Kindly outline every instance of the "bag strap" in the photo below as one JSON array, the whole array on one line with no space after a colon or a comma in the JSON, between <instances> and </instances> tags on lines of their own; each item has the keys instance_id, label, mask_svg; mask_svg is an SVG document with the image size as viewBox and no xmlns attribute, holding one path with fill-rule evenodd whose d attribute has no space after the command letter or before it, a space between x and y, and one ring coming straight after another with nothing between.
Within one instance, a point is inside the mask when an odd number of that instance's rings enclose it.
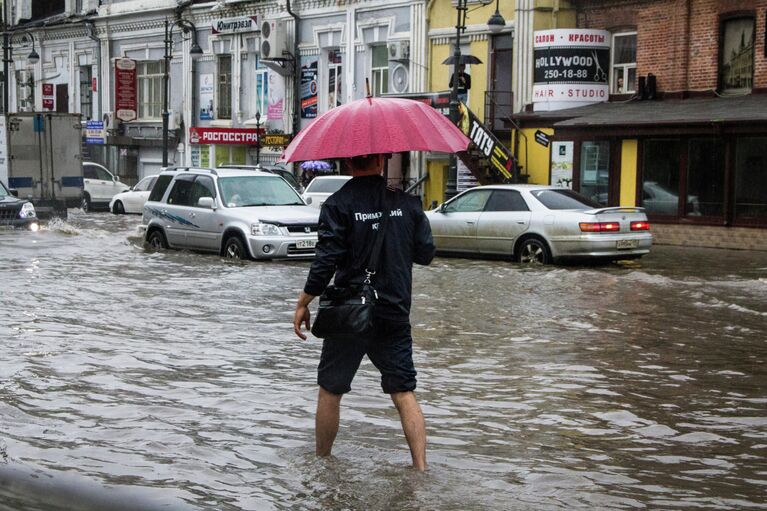
<instances>
[{"instance_id":1,"label":"bag strap","mask_svg":"<svg viewBox=\"0 0 767 511\"><path fill-rule=\"evenodd\" d=\"M371 277L376 274L379 259L382 251L383 243L385 236L386 228L390 214L387 198L387 191L386 180L382 187L381 201L382 207L382 217L380 221L377 236L371 251L371 257L365 269L365 284L371 284Z\"/></svg>"}]
</instances>

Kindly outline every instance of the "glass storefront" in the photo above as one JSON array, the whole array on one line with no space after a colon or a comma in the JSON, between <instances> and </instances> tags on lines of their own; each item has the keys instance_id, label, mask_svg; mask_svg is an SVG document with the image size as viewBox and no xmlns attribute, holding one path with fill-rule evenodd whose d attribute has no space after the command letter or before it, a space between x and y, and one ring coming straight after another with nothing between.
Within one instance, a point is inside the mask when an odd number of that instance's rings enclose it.
<instances>
[{"instance_id":1,"label":"glass storefront","mask_svg":"<svg viewBox=\"0 0 767 511\"><path fill-rule=\"evenodd\" d=\"M647 214L657 215L674 216L678 215L679 189L679 167L680 141L673 139L650 139L644 141L643 150L642 181L641 204L646 210Z\"/></svg>"},{"instance_id":2,"label":"glass storefront","mask_svg":"<svg viewBox=\"0 0 767 511\"><path fill-rule=\"evenodd\" d=\"M609 195L609 174L610 156L609 158L610 145L609 141L584 141L581 145L580 178L580 192L584 195L604 205L608 205Z\"/></svg>"},{"instance_id":3,"label":"glass storefront","mask_svg":"<svg viewBox=\"0 0 767 511\"><path fill-rule=\"evenodd\" d=\"M735 167L735 219L745 221L767 223L767 137L744 137L738 139L736 144Z\"/></svg>"},{"instance_id":4,"label":"glass storefront","mask_svg":"<svg viewBox=\"0 0 767 511\"><path fill-rule=\"evenodd\" d=\"M722 139L707 138L703 139L693 139L689 140L687 179L687 191L688 199L685 209L685 215L694 216L723 217L724 211L725 181L725 144Z\"/></svg>"}]
</instances>

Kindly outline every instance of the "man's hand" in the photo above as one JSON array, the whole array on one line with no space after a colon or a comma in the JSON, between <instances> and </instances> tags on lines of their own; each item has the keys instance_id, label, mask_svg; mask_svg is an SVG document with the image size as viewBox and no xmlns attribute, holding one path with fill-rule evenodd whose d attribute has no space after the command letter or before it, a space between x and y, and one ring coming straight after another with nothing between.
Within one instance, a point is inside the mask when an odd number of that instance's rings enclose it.
<instances>
[{"instance_id":1,"label":"man's hand","mask_svg":"<svg viewBox=\"0 0 767 511\"><path fill-rule=\"evenodd\" d=\"M301 330L302 322L308 331L310 328L310 312L308 307L309 303L316 297L302 291L299 296L294 315L293 325L295 334L301 339L306 341L307 337Z\"/></svg>"}]
</instances>

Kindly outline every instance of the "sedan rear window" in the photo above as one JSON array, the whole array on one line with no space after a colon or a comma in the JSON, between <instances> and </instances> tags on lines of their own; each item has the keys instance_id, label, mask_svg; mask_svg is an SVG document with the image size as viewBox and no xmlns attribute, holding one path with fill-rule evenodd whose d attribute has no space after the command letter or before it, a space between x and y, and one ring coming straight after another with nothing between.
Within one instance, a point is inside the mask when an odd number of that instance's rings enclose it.
<instances>
[{"instance_id":1,"label":"sedan rear window","mask_svg":"<svg viewBox=\"0 0 767 511\"><path fill-rule=\"evenodd\" d=\"M340 189L347 181L346 179L314 179L308 186L305 193L334 193Z\"/></svg>"},{"instance_id":2,"label":"sedan rear window","mask_svg":"<svg viewBox=\"0 0 767 511\"><path fill-rule=\"evenodd\" d=\"M584 209L589 209L602 208L602 205L570 189L562 188L564 189L548 189L531 191L531 194L548 209L553 210Z\"/></svg>"}]
</instances>

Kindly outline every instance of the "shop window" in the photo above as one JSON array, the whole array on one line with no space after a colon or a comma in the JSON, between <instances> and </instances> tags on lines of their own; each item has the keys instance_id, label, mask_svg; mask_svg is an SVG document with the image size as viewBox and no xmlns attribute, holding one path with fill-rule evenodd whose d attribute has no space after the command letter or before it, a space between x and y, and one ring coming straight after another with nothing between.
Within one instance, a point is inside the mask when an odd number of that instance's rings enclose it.
<instances>
[{"instance_id":1,"label":"shop window","mask_svg":"<svg viewBox=\"0 0 767 511\"><path fill-rule=\"evenodd\" d=\"M162 115L163 81L163 63L160 61L137 62L137 77L139 110L138 115L139 119L160 119Z\"/></svg>"},{"instance_id":2,"label":"shop window","mask_svg":"<svg viewBox=\"0 0 767 511\"><path fill-rule=\"evenodd\" d=\"M712 216L719 217L723 216L724 210L725 162L725 142L720 139L693 139L689 141L688 154L687 185L687 202L685 206L685 216Z\"/></svg>"},{"instance_id":3,"label":"shop window","mask_svg":"<svg viewBox=\"0 0 767 511\"><path fill-rule=\"evenodd\" d=\"M389 71L388 62L388 51L385 45L371 46L372 58L371 72L372 82L372 95L378 96L388 93L388 75Z\"/></svg>"},{"instance_id":4,"label":"shop window","mask_svg":"<svg viewBox=\"0 0 767 511\"><path fill-rule=\"evenodd\" d=\"M342 57L340 51L336 49L328 52L328 73L327 88L328 94L327 105L327 109L333 108L342 104L342 84L343 80L342 69Z\"/></svg>"},{"instance_id":5,"label":"shop window","mask_svg":"<svg viewBox=\"0 0 767 511\"><path fill-rule=\"evenodd\" d=\"M601 204L606 205L609 199L609 174L610 156L609 158L610 144L608 141L587 141L582 143L581 148L580 177L580 192L584 195Z\"/></svg>"},{"instance_id":6,"label":"shop window","mask_svg":"<svg viewBox=\"0 0 767 511\"><path fill-rule=\"evenodd\" d=\"M767 137L746 137L737 139L736 143L735 172L735 219L763 223L767 223L767 153L765 149L767 145Z\"/></svg>"},{"instance_id":7,"label":"shop window","mask_svg":"<svg viewBox=\"0 0 767 511\"><path fill-rule=\"evenodd\" d=\"M725 20L722 25L722 32L720 40L720 61L719 65L720 77L720 89L726 92L743 92L750 91L753 85L754 57L754 17L743 17Z\"/></svg>"},{"instance_id":8,"label":"shop window","mask_svg":"<svg viewBox=\"0 0 767 511\"><path fill-rule=\"evenodd\" d=\"M680 141L675 139L657 140L650 139L643 142L643 155L641 204L648 214L656 215L677 216L679 199Z\"/></svg>"},{"instance_id":9,"label":"shop window","mask_svg":"<svg viewBox=\"0 0 767 511\"><path fill-rule=\"evenodd\" d=\"M262 123L267 120L268 104L268 96L269 92L268 87L268 71L266 67L261 66L259 58L259 64L257 67L255 75L256 81L256 100L255 111L261 114Z\"/></svg>"},{"instance_id":10,"label":"shop window","mask_svg":"<svg viewBox=\"0 0 767 511\"><path fill-rule=\"evenodd\" d=\"M79 90L80 94L79 98L80 104L80 112L85 119L92 119L93 115L92 106L92 66L80 66L79 75Z\"/></svg>"},{"instance_id":11,"label":"shop window","mask_svg":"<svg viewBox=\"0 0 767 511\"><path fill-rule=\"evenodd\" d=\"M232 63L230 55L219 55L217 61L217 119L231 119L232 86L231 79L231 73Z\"/></svg>"},{"instance_id":12,"label":"shop window","mask_svg":"<svg viewBox=\"0 0 767 511\"><path fill-rule=\"evenodd\" d=\"M636 90L636 44L637 36L636 32L614 33L612 39L611 93L616 94L634 93Z\"/></svg>"}]
</instances>

